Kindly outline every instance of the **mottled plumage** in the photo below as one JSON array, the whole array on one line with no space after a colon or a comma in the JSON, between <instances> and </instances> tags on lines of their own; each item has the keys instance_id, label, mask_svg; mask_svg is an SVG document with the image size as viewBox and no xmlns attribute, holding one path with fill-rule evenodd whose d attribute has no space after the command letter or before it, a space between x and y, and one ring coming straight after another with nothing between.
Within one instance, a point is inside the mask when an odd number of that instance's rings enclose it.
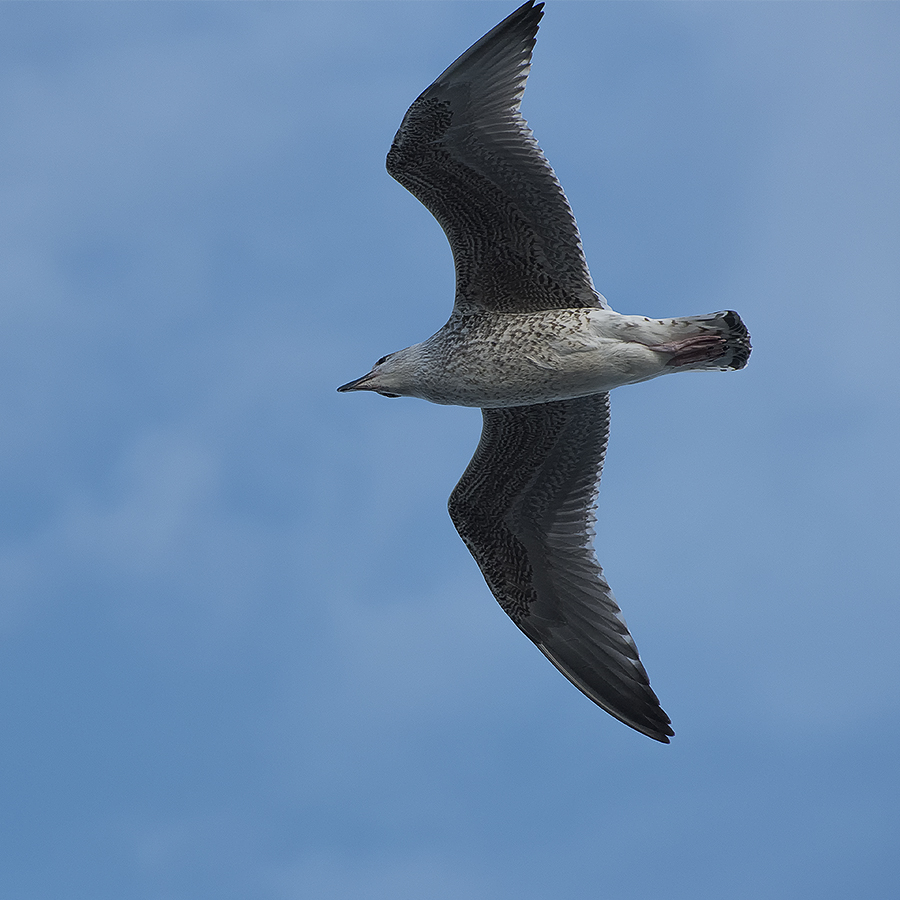
<instances>
[{"instance_id":1,"label":"mottled plumage","mask_svg":"<svg viewBox=\"0 0 900 900\"><path fill-rule=\"evenodd\" d=\"M415 396L439 403L482 407L484 422L480 444L449 501L450 516L500 604L516 624L572 683L609 713L644 734L665 743L673 733L593 551L595 502L609 431L609 390L681 369L739 369L750 355L749 335L734 311L663 320L617 314L594 288L571 211L557 179L519 112L543 5L529 0L453 63L409 108L387 157L388 171L432 212L449 238L456 269L456 300L448 323L428 340L381 358L369 373L338 390L372 390L387 396Z\"/></svg>"}]
</instances>

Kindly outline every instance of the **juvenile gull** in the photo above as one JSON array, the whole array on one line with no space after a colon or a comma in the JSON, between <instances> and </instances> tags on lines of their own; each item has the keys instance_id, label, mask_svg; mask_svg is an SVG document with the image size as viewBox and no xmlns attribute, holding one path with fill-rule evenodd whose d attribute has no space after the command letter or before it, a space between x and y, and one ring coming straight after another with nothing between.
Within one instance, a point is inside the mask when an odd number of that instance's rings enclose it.
<instances>
[{"instance_id":1,"label":"juvenile gull","mask_svg":"<svg viewBox=\"0 0 900 900\"><path fill-rule=\"evenodd\" d=\"M427 341L380 358L369 373L337 390L371 390L388 397L413 396L439 403L483 408L483 432L474 456L449 500L450 517L502 608L561 673L604 710L645 735L667 744L674 732L652 689L635 645L593 551L596 495L608 438L610 389L682 370L742 369L750 354L749 334L735 311L664 320L617 314L593 287L575 221L560 184L519 111L543 5L529 0L464 53L409 107L387 156L387 171L431 211L449 239L455 264L456 294L450 321Z\"/></svg>"}]
</instances>

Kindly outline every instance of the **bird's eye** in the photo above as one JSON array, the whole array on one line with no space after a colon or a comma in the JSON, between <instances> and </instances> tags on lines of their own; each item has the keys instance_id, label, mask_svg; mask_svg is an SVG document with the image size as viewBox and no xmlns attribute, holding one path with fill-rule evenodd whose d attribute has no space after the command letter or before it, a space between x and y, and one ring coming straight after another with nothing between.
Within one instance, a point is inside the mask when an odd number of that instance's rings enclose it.
<instances>
[{"instance_id":1,"label":"bird's eye","mask_svg":"<svg viewBox=\"0 0 900 900\"><path fill-rule=\"evenodd\" d=\"M384 356L377 360L375 364L376 366L380 365L384 363L388 357Z\"/></svg>"}]
</instances>

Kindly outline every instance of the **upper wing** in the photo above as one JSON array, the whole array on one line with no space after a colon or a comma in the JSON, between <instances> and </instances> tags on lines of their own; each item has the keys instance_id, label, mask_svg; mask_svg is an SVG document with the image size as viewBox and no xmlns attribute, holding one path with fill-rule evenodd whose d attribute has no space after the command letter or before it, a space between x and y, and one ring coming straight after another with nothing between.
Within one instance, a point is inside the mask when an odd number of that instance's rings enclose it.
<instances>
[{"instance_id":1,"label":"upper wing","mask_svg":"<svg viewBox=\"0 0 900 900\"><path fill-rule=\"evenodd\" d=\"M557 179L519 111L543 5L528 1L470 48L409 107L386 159L389 173L420 200L437 219L450 241L456 269L456 311L479 311L524 312L558 308L606 306L592 284L574 217Z\"/></svg>"},{"instance_id":2,"label":"upper wing","mask_svg":"<svg viewBox=\"0 0 900 900\"><path fill-rule=\"evenodd\" d=\"M609 713L647 736L665 743L674 732L652 689L635 645L593 551L595 498L608 437L609 401L606 393L576 399L520 407L482 410L485 421L480 442L465 473L451 495L449 509L454 524L478 564L494 596L517 625L573 684Z\"/></svg>"}]
</instances>

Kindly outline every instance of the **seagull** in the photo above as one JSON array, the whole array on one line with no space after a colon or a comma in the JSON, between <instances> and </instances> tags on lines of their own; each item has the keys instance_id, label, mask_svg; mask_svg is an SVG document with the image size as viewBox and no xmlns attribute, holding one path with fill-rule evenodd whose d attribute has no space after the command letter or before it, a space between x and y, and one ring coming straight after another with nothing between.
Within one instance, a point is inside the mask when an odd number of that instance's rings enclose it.
<instances>
[{"instance_id":1,"label":"seagull","mask_svg":"<svg viewBox=\"0 0 900 900\"><path fill-rule=\"evenodd\" d=\"M372 391L387 397L412 396L436 403L482 408L483 430L475 454L449 499L449 515L501 607L550 662L593 702L626 725L665 744L675 733L653 690L634 641L594 553L596 497L609 434L609 390L676 371L741 369L750 355L749 333L734 311L662 320L616 313L592 284L575 220L560 184L519 111L544 4L528 0L457 59L408 109L387 156L387 171L430 210L448 237L455 265L456 296L449 321L428 340L380 358L369 373L338 388L339 392Z\"/></svg>"}]
</instances>

